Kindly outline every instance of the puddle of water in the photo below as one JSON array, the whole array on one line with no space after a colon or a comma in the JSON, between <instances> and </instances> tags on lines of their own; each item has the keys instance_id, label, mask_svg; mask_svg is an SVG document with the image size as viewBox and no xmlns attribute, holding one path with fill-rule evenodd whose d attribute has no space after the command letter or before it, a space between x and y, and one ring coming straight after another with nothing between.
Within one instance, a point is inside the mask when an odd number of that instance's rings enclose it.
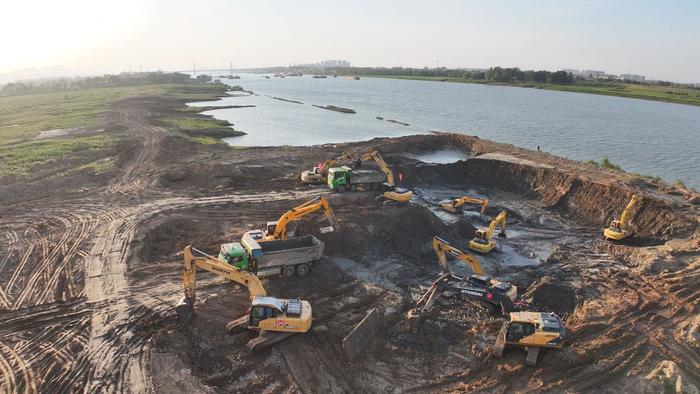
<instances>
[{"instance_id":1,"label":"puddle of water","mask_svg":"<svg viewBox=\"0 0 700 394\"><path fill-rule=\"evenodd\" d=\"M462 151L449 149L447 150L438 151L425 154L418 155L412 154L406 154L406 156L426 163L435 164L447 164L454 163L461 160L465 160L471 157Z\"/></svg>"}]
</instances>

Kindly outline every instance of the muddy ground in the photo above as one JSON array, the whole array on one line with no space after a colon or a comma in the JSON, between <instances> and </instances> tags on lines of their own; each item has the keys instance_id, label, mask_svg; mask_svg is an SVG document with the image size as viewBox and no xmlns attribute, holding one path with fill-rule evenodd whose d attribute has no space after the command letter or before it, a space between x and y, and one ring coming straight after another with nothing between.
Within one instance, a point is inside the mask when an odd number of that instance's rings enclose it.
<instances>
[{"instance_id":1,"label":"muddy ground","mask_svg":"<svg viewBox=\"0 0 700 394\"><path fill-rule=\"evenodd\" d=\"M28 179L4 179L0 185L0 382L3 392L308 392L557 391L652 392L680 390L692 392L700 387L700 319L698 312L700 251L699 212L691 193L550 155L449 133L325 146L233 149L224 146L195 144L153 120L176 103L154 99L127 99L116 104L102 127L123 137L122 143L104 154L117 156L117 168L98 176L82 172L56 177L54 168L41 168ZM329 198L340 223L336 232L320 234L320 215L297 223L299 233L312 233L326 242L326 255L306 277L264 279L269 294L279 297L301 297L312 302L315 328L260 353L249 355L244 344L253 334L227 335L225 323L244 314L249 302L245 289L206 274L199 275L197 317L190 325L179 322L172 308L182 295L180 250L189 243L214 254L221 243L235 241L246 231L319 194ZM442 296L414 334L405 330L405 315L440 270L429 243L436 234L464 247L476 228L486 225L474 207L457 216L436 210L437 201L469 193L490 198L489 217L508 209L508 239L499 239L499 251L478 258L488 273L515 284L531 308L555 312L564 317L569 335L564 349L543 352L536 367L526 367L523 352L511 351L501 360L490 358L492 343L503 319L474 305ZM314 163L350 149L365 150L379 148L390 165L405 174L405 185L416 192L410 205L386 207L375 202L373 193L331 194L323 187L300 186L297 174ZM340 342L371 308L379 308L380 329L356 358L349 359ZM614 244L602 240L601 229L624 207L633 192L642 197L630 220L636 235L626 243ZM470 159L448 164L424 163L414 157L447 149L463 151ZM469 268L451 262L454 273L468 275Z\"/></svg>"}]
</instances>

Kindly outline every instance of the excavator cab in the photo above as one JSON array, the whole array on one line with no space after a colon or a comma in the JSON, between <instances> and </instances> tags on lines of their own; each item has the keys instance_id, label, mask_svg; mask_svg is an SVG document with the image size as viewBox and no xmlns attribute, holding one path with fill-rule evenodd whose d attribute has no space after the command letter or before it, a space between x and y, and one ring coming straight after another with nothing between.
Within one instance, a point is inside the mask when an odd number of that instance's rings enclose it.
<instances>
[{"instance_id":1,"label":"excavator cab","mask_svg":"<svg viewBox=\"0 0 700 394\"><path fill-rule=\"evenodd\" d=\"M490 239L487 239L487 230L477 230L473 239L469 243L469 248L475 251L482 253L487 253L494 249L496 245L494 241Z\"/></svg>"},{"instance_id":2,"label":"excavator cab","mask_svg":"<svg viewBox=\"0 0 700 394\"><path fill-rule=\"evenodd\" d=\"M611 221L610 226L604 229L604 237L608 240L619 241L629 236L631 232L627 224L629 214L632 209L638 202L638 197L634 194L624 209L621 215L619 220L615 219Z\"/></svg>"},{"instance_id":3,"label":"excavator cab","mask_svg":"<svg viewBox=\"0 0 700 394\"><path fill-rule=\"evenodd\" d=\"M279 299L272 297L255 297L250 308L248 323L249 328L257 328L263 330L282 332L306 332L310 329L311 323L311 308L308 302L297 299Z\"/></svg>"},{"instance_id":4,"label":"excavator cab","mask_svg":"<svg viewBox=\"0 0 700 394\"><path fill-rule=\"evenodd\" d=\"M565 335L565 328L560 318L555 313L535 312L510 312L509 321L504 323L497 337L492 355L497 358L501 358L504 352L507 347L515 347L524 348L527 352L526 364L532 366L536 365L537 359L541 348L553 348L562 349Z\"/></svg>"},{"instance_id":5,"label":"excavator cab","mask_svg":"<svg viewBox=\"0 0 700 394\"><path fill-rule=\"evenodd\" d=\"M470 249L482 253L488 253L496 247L496 243L492 238L492 234L497 226L500 226L500 231L497 235L502 238L506 237L505 229L506 227L506 212L504 209L498 216L491 221L487 229L476 230L474 239L470 240L468 245Z\"/></svg>"},{"instance_id":6,"label":"excavator cab","mask_svg":"<svg viewBox=\"0 0 700 394\"><path fill-rule=\"evenodd\" d=\"M268 221L266 225L266 234L272 234L274 233L278 223L278 221Z\"/></svg>"},{"instance_id":7,"label":"excavator cab","mask_svg":"<svg viewBox=\"0 0 700 394\"><path fill-rule=\"evenodd\" d=\"M255 305L250 308L249 319L249 327L258 327L261 321L268 319L273 319L277 317L277 312L276 308L270 306L262 305Z\"/></svg>"}]
</instances>

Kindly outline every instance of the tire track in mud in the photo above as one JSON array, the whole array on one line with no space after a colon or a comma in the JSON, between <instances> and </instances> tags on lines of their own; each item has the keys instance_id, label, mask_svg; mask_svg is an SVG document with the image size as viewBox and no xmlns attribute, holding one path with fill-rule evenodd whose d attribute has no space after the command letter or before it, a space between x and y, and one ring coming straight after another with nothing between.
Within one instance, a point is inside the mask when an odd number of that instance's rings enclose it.
<instances>
[{"instance_id":1,"label":"tire track in mud","mask_svg":"<svg viewBox=\"0 0 700 394\"><path fill-rule=\"evenodd\" d=\"M149 114L146 110L132 106L120 108L118 119L120 124L127 128L132 133L142 136L143 140L142 146L135 158L127 164L119 178L109 184L106 189L105 194L117 194L128 195L136 193L142 190L152 182L149 179L154 173L152 164L155 160L160 150L160 145L161 141L168 133L167 129L161 127L153 126L147 123L146 118Z\"/></svg>"},{"instance_id":2,"label":"tire track in mud","mask_svg":"<svg viewBox=\"0 0 700 394\"><path fill-rule=\"evenodd\" d=\"M128 283L127 262L130 257L129 248L139 226L150 220L154 215L185 208L215 204L294 200L306 199L318 195L318 190L299 192L279 192L244 195L239 194L211 197L193 198L172 197L145 203L136 207L122 208L118 213L118 218L107 223L98 229L94 244L86 259L85 276L85 296L92 311L90 337L86 350L90 363L85 391L124 391L141 392L150 390L151 384L145 360L148 335L142 331L136 333L133 329L143 320L150 320L149 325L157 326L159 320L171 315L172 287L166 287L168 293L162 297L150 291L148 296L133 293Z\"/></svg>"}]
</instances>

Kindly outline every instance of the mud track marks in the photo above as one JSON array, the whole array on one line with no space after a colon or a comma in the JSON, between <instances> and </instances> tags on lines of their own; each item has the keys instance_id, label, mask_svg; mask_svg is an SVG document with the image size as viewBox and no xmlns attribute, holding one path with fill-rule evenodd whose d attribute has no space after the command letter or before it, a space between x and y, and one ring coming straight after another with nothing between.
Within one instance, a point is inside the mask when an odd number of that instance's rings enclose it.
<instances>
[{"instance_id":1,"label":"mud track marks","mask_svg":"<svg viewBox=\"0 0 700 394\"><path fill-rule=\"evenodd\" d=\"M127 164L119 178L109 184L106 190L106 194L130 194L135 193L150 185L150 181L155 172L153 164L160 150L160 144L162 139L169 132L165 128L149 125L146 118L150 114L147 110L130 105L121 108L118 117L119 123L127 128L130 135L135 135L143 138L143 143L138 153L134 159Z\"/></svg>"},{"instance_id":2,"label":"mud track marks","mask_svg":"<svg viewBox=\"0 0 700 394\"><path fill-rule=\"evenodd\" d=\"M185 198L167 198L120 210L117 219L110 221L95 232L99 235L86 259L85 292L88 304L92 310L91 333L87 349L90 365L86 390L129 391L140 392L147 391L151 385L147 367L146 347L153 330L144 329L144 325L155 327L164 319L172 315L172 306L179 295L172 290L179 289L179 282L165 284L158 288L133 293L128 283L127 260L131 257L129 248L138 227L151 219L154 215L188 207L214 204L310 199L317 191L270 193L251 195L231 195L193 199Z\"/></svg>"}]
</instances>

